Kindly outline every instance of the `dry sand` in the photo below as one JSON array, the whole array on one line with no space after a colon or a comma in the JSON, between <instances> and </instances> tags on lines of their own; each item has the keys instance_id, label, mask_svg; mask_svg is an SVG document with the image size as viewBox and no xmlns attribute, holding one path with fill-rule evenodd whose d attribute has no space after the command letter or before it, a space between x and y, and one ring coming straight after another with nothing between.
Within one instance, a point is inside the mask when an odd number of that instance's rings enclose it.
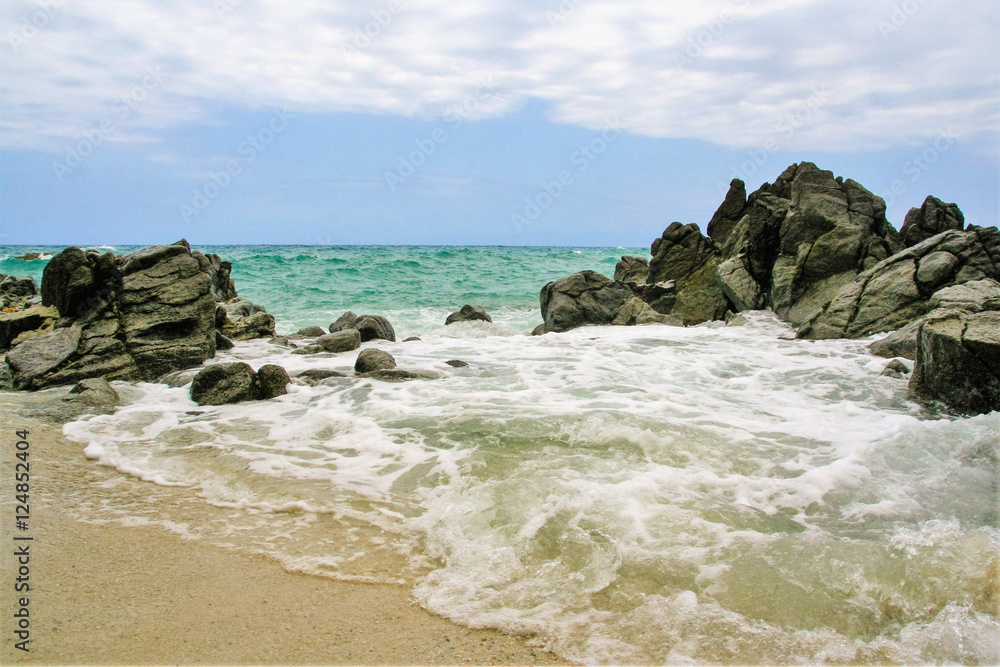
<instances>
[{"instance_id":1,"label":"dry sand","mask_svg":"<svg viewBox=\"0 0 1000 667\"><path fill-rule=\"evenodd\" d=\"M28 419L7 394L0 402L0 473L3 477L0 606L2 638L0 664L311 664L565 664L547 652L528 646L525 640L493 631L468 629L442 619L413 604L407 586L352 583L288 572L271 559L181 538L159 527L127 527L116 524L96 525L75 520L65 510L75 485L92 484L84 471L95 464L84 459L79 445L65 441L59 425ZM31 493L30 654L15 649L13 610L18 609L13 584L15 575L14 542L14 430L30 429Z\"/></svg>"}]
</instances>

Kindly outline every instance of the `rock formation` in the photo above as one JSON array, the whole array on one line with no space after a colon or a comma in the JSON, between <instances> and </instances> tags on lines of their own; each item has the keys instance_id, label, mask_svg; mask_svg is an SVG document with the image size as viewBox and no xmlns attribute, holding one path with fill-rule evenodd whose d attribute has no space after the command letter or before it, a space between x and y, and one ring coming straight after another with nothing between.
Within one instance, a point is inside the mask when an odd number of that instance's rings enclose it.
<instances>
[{"instance_id":1,"label":"rock formation","mask_svg":"<svg viewBox=\"0 0 1000 667\"><path fill-rule=\"evenodd\" d=\"M368 348L361 352L355 362L354 369L357 374L362 374L376 371L387 370L396 368L396 362L393 356L387 352L374 348Z\"/></svg>"},{"instance_id":2,"label":"rock formation","mask_svg":"<svg viewBox=\"0 0 1000 667\"><path fill-rule=\"evenodd\" d=\"M245 362L210 364L197 373L191 382L190 395L193 400L200 405L222 405L251 400L266 400L287 393L286 385L291 381L287 373L282 367L274 365L264 365L256 372Z\"/></svg>"},{"instance_id":3,"label":"rock formation","mask_svg":"<svg viewBox=\"0 0 1000 667\"><path fill-rule=\"evenodd\" d=\"M584 271L563 279L549 283L542 288L540 295L540 305L544 321L542 330L536 329L536 333L566 331L580 326L609 324L624 325L659 323L679 325L679 319L657 313L639 297L628 284L612 280L594 271Z\"/></svg>"},{"instance_id":4,"label":"rock formation","mask_svg":"<svg viewBox=\"0 0 1000 667\"><path fill-rule=\"evenodd\" d=\"M199 365L215 354L218 338L216 297L229 297L232 305L238 301L230 275L230 265L215 256L193 252L185 240L172 245L151 247L123 256L71 247L55 255L44 268L41 290L42 305L55 311L46 311L53 330L45 331L49 325L18 335L6 357L15 389L36 389L98 377L114 380L151 381L169 372ZM223 307L223 334L227 330L240 340L268 328L261 323L268 318L273 336L273 318L255 307L251 324L236 314L238 309Z\"/></svg>"}]
</instances>

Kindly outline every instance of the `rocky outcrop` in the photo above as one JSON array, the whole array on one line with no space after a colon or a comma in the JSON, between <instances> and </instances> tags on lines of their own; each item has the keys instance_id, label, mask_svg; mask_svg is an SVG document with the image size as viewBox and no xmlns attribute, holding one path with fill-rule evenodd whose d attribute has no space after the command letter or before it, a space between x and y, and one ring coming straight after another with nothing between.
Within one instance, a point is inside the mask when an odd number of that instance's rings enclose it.
<instances>
[{"instance_id":1,"label":"rocky outcrop","mask_svg":"<svg viewBox=\"0 0 1000 667\"><path fill-rule=\"evenodd\" d=\"M18 337L28 332L38 331L40 333L51 331L55 322L60 315L55 308L37 305L21 310L8 313L0 313L0 350L10 349Z\"/></svg>"},{"instance_id":2,"label":"rocky outcrop","mask_svg":"<svg viewBox=\"0 0 1000 667\"><path fill-rule=\"evenodd\" d=\"M957 313L953 316L928 322L920 328L915 367L909 385L909 392L912 398L923 401L941 401L952 409L968 413L985 413L1000 409L1000 311L988 311L977 313Z\"/></svg>"},{"instance_id":3,"label":"rocky outcrop","mask_svg":"<svg viewBox=\"0 0 1000 667\"><path fill-rule=\"evenodd\" d=\"M829 304L801 327L798 334L802 338L853 338L900 329L934 310L959 308L969 310L984 310L996 296L996 280L1000 278L1000 268L994 264L981 238L993 236L997 228L991 230L947 231L900 252L858 275L856 279L839 290Z\"/></svg>"},{"instance_id":4,"label":"rocky outcrop","mask_svg":"<svg viewBox=\"0 0 1000 667\"><path fill-rule=\"evenodd\" d=\"M900 230L900 239L904 247L910 247L946 231L953 230L961 231L965 229L965 217L956 204L944 202L932 196L928 196L920 208L912 208L905 217L903 226Z\"/></svg>"},{"instance_id":5,"label":"rocky outcrop","mask_svg":"<svg viewBox=\"0 0 1000 667\"><path fill-rule=\"evenodd\" d=\"M29 301L38 295L38 289L34 279L30 277L18 278L4 274L0 274L0 310L6 313L17 311L27 306Z\"/></svg>"},{"instance_id":6,"label":"rocky outcrop","mask_svg":"<svg viewBox=\"0 0 1000 667\"><path fill-rule=\"evenodd\" d=\"M264 308L238 297L219 305L216 311L216 325L220 332L228 338L235 341L243 341L261 338L269 338L275 336L275 321L273 316L267 313Z\"/></svg>"},{"instance_id":7,"label":"rocky outcrop","mask_svg":"<svg viewBox=\"0 0 1000 667\"><path fill-rule=\"evenodd\" d=\"M394 330L391 324L386 318L381 316L363 315L356 320L355 327L360 333L362 342L379 339L395 342L396 338Z\"/></svg>"},{"instance_id":8,"label":"rocky outcrop","mask_svg":"<svg viewBox=\"0 0 1000 667\"><path fill-rule=\"evenodd\" d=\"M747 196L745 184L741 179L733 179L722 204L717 210L707 225L706 230L710 238L720 246L725 246L733 228L742 217L747 203Z\"/></svg>"},{"instance_id":9,"label":"rocky outcrop","mask_svg":"<svg viewBox=\"0 0 1000 667\"><path fill-rule=\"evenodd\" d=\"M634 292L628 284L612 280L594 271L584 271L563 279L549 283L542 288L540 295L540 305L544 321L542 330L536 329L536 333L551 332L560 332L587 325L625 325L658 323L680 324L679 320L656 312Z\"/></svg>"},{"instance_id":10,"label":"rocky outcrop","mask_svg":"<svg viewBox=\"0 0 1000 667\"><path fill-rule=\"evenodd\" d=\"M55 255L44 268L41 292L42 305L59 313L53 330L35 329L10 342L17 343L5 357L15 389L35 389L97 377L113 380L152 381L174 370L195 367L214 355L221 337L243 339L267 328L267 319L273 336L273 318L251 305L252 316L245 319L229 273L229 263L192 250L185 240L172 245L151 247L123 256L71 247ZM221 309L217 307L216 296L234 296Z\"/></svg>"},{"instance_id":11,"label":"rocky outcrop","mask_svg":"<svg viewBox=\"0 0 1000 667\"><path fill-rule=\"evenodd\" d=\"M492 319L485 311L482 306L473 306L466 304L459 310L448 315L445 322L446 326L457 322L478 321L483 321L492 323Z\"/></svg>"},{"instance_id":12,"label":"rocky outcrop","mask_svg":"<svg viewBox=\"0 0 1000 667\"><path fill-rule=\"evenodd\" d=\"M282 367L274 365L264 365L256 372L247 364L241 362L206 365L191 381L190 397L200 405L222 405L251 400L265 400L287 393L286 387L290 380L287 373Z\"/></svg>"},{"instance_id":13,"label":"rocky outcrop","mask_svg":"<svg viewBox=\"0 0 1000 667\"><path fill-rule=\"evenodd\" d=\"M347 311L328 327L331 334L348 329L355 329L358 318L352 311Z\"/></svg>"},{"instance_id":14,"label":"rocky outcrop","mask_svg":"<svg viewBox=\"0 0 1000 667\"><path fill-rule=\"evenodd\" d=\"M369 348L362 351L356 360L354 367L355 373L360 374L368 373L376 371L387 370L396 368L396 362L393 356L387 352L374 348Z\"/></svg>"}]
</instances>

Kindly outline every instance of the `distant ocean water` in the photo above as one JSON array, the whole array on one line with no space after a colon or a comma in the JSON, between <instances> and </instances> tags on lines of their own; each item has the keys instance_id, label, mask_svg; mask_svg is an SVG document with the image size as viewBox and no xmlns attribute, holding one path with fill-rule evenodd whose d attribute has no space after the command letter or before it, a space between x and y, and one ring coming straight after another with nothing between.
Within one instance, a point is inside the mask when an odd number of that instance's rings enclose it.
<instances>
[{"instance_id":1,"label":"distant ocean water","mask_svg":"<svg viewBox=\"0 0 1000 667\"><path fill-rule=\"evenodd\" d=\"M588 268L610 275L620 255L649 253L635 248L246 247L198 247L232 261L239 294L266 307L286 334L308 325L326 326L345 310L388 316L403 343L371 342L395 355L400 367L435 374L437 379L394 383L336 377L316 387L292 384L288 395L268 402L198 408L183 389L150 383L117 386L129 403L114 414L69 423L63 430L104 472L75 510L84 520L159 524L185 537L268 554L290 569L350 580L402 582L423 606L460 623L526 634L568 659L587 663L748 664L849 663L1000 664L997 584L1000 565L1000 413L963 419L929 411L907 400L905 381L879 375L887 361L868 355L865 341L800 341L769 313L751 313L744 327L601 327L535 337L523 335L541 321L537 292L546 282ZM281 364L293 375L310 367L351 372L355 355L303 356L254 340L214 359ZM40 277L44 262L9 259L13 254L58 248L0 248L0 272ZM495 322L443 326L445 316L465 303L484 306ZM172 487L173 501L159 501L157 491ZM457 370L443 363L452 358L471 364ZM134 479L144 480L149 492L135 492Z\"/></svg>"}]
</instances>

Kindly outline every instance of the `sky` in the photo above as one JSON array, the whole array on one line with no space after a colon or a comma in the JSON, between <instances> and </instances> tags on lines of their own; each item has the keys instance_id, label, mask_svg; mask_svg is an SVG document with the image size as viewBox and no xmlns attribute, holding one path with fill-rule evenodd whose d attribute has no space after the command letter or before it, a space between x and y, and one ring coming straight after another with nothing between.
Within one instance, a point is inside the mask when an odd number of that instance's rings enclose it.
<instances>
[{"instance_id":1,"label":"sky","mask_svg":"<svg viewBox=\"0 0 1000 667\"><path fill-rule=\"evenodd\" d=\"M382 0L278 2L274 0L5 0L0 7L0 245L155 244L186 238L193 244L355 244L648 246L673 220L705 226L735 177L754 190L795 162L808 161L858 182L887 200L889 220L896 226L930 194L961 206L969 223L995 226L1000 218L1000 4L993 0L714 0L684 3L652 0Z\"/></svg>"}]
</instances>

